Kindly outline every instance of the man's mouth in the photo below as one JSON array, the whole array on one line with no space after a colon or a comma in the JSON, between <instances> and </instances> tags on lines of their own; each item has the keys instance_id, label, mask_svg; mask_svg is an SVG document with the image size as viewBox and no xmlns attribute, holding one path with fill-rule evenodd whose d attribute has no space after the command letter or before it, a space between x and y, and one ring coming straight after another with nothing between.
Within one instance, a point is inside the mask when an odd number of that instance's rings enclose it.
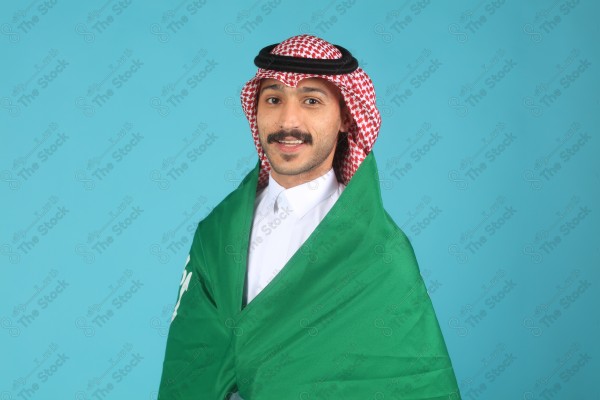
<instances>
[{"instance_id":1,"label":"man's mouth","mask_svg":"<svg viewBox=\"0 0 600 400\"><path fill-rule=\"evenodd\" d=\"M296 139L292 140L277 140L277 142L286 146L294 146L305 143L304 142L304 141L299 139Z\"/></svg>"},{"instance_id":2,"label":"man's mouth","mask_svg":"<svg viewBox=\"0 0 600 400\"><path fill-rule=\"evenodd\" d=\"M274 139L274 143L276 147L280 152L285 153L294 154L302 150L307 145L307 141L293 137L286 137L282 139Z\"/></svg>"}]
</instances>

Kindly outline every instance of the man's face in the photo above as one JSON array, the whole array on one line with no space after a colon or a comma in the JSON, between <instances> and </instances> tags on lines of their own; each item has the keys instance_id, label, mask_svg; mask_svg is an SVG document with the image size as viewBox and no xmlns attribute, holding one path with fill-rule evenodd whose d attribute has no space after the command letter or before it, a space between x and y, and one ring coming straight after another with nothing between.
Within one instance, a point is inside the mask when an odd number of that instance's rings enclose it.
<instances>
[{"instance_id":1,"label":"man's face","mask_svg":"<svg viewBox=\"0 0 600 400\"><path fill-rule=\"evenodd\" d=\"M271 165L273 178L281 185L287 188L315 179L324 174L331 168L339 133L341 131L347 131L349 118L347 113L342 114L340 103L341 95L336 86L325 80L317 78L308 78L300 81L296 88L292 88L275 79L265 79L261 82L257 106L257 119L259 138L261 144Z\"/></svg>"}]
</instances>

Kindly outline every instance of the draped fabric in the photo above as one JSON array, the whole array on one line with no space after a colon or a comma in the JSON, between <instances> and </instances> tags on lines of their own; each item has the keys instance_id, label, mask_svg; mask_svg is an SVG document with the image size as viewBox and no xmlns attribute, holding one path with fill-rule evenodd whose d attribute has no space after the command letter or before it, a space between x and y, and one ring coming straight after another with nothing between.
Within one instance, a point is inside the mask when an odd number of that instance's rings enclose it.
<instances>
[{"instance_id":1,"label":"draped fabric","mask_svg":"<svg viewBox=\"0 0 600 400\"><path fill-rule=\"evenodd\" d=\"M241 184L200 223L194 238L184 276L191 276L185 291L179 290L179 307L170 328L159 395L159 399L186 399L221 400L238 390L244 400L317 399L460 399L453 370L433 308L422 279L409 241L383 208L374 156L372 151L365 159L334 206L311 235L280 272L249 305L242 309L242 301L249 236L261 162L249 173Z\"/></svg>"}]
</instances>

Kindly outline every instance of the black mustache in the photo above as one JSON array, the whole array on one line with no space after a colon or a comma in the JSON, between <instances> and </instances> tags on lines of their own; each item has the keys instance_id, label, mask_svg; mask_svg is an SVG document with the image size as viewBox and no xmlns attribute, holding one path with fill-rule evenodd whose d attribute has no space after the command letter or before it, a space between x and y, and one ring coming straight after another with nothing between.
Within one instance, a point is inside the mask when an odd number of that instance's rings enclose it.
<instances>
[{"instance_id":1,"label":"black mustache","mask_svg":"<svg viewBox=\"0 0 600 400\"><path fill-rule=\"evenodd\" d=\"M293 137L298 140L301 140L307 144L312 144L312 135L308 133L298 130L288 130L290 131L283 130L279 130L279 131L272 133L267 136L267 143L272 143L276 141L280 141L284 140L288 137Z\"/></svg>"}]
</instances>

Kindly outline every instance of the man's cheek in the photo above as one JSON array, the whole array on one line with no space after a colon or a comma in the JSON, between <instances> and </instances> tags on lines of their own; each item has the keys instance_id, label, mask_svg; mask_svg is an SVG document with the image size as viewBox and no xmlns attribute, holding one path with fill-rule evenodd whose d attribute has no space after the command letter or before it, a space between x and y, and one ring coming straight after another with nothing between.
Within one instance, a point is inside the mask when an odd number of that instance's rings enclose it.
<instances>
[{"instance_id":1,"label":"man's cheek","mask_svg":"<svg viewBox=\"0 0 600 400\"><path fill-rule=\"evenodd\" d=\"M258 132L259 139L260 143L263 147L267 145L267 133L259 129Z\"/></svg>"}]
</instances>

